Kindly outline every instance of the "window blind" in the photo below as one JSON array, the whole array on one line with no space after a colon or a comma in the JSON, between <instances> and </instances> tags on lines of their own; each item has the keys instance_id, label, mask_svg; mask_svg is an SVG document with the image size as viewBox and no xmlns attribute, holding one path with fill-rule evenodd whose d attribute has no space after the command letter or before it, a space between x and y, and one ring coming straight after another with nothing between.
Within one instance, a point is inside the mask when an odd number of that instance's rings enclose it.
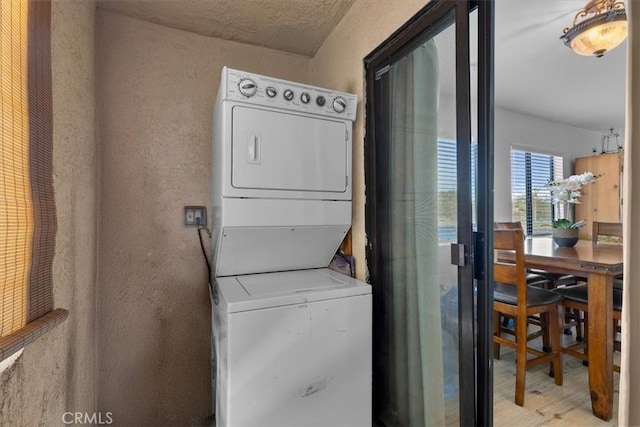
<instances>
[{"instance_id":1,"label":"window blind","mask_svg":"<svg viewBox=\"0 0 640 427\"><path fill-rule=\"evenodd\" d=\"M438 181L438 236L440 242L453 242L457 241L457 188L458 184L457 177L457 143L454 141L438 140L438 169L437 173ZM472 219L475 230L476 220L476 187L477 165L477 144L471 144L471 184L472 206Z\"/></svg>"},{"instance_id":2,"label":"window blind","mask_svg":"<svg viewBox=\"0 0 640 427\"><path fill-rule=\"evenodd\" d=\"M44 1L1 0L0 5L0 261L0 359L6 358L66 318L66 310L53 310L52 279L52 264L56 226L52 179L52 118L50 32L50 2Z\"/></svg>"},{"instance_id":3,"label":"window blind","mask_svg":"<svg viewBox=\"0 0 640 427\"><path fill-rule=\"evenodd\" d=\"M544 234L551 234L553 219L558 217L558 213L554 211L549 192L545 187L548 181L563 178L563 161L561 157L540 153L511 149L511 180L512 214L513 221L520 221L525 229L527 235Z\"/></svg>"},{"instance_id":4,"label":"window blind","mask_svg":"<svg viewBox=\"0 0 640 427\"><path fill-rule=\"evenodd\" d=\"M3 238L0 242L0 279L3 285L0 324L0 336L5 336L23 327L26 323L26 301L28 268L31 255L29 242L33 233L33 207L28 179L29 162L27 108L28 104L27 87L27 53L26 46L27 32L26 23L27 3L3 2L0 6L1 19L0 32L0 112L1 116L0 127L2 166L0 173L0 234Z\"/></svg>"}]
</instances>

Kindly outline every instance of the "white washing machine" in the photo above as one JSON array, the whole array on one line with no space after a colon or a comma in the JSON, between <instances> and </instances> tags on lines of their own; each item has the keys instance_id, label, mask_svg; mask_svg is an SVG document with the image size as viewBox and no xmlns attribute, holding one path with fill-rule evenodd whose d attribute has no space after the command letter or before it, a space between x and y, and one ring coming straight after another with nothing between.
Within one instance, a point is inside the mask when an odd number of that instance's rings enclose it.
<instances>
[{"instance_id":1,"label":"white washing machine","mask_svg":"<svg viewBox=\"0 0 640 427\"><path fill-rule=\"evenodd\" d=\"M213 215L214 289L212 296L214 358L217 362L215 384L216 396L216 419L218 427L371 426L371 291L369 285L326 268L350 227L351 215L351 153L352 123L356 115L357 97L353 95L230 69L224 67L214 113L213 164Z\"/></svg>"},{"instance_id":2,"label":"white washing machine","mask_svg":"<svg viewBox=\"0 0 640 427\"><path fill-rule=\"evenodd\" d=\"M368 285L327 269L306 270L218 278L218 295L214 297L216 323L215 336L218 352L218 388L217 418L218 426L275 427L292 426L371 426L371 297Z\"/></svg>"}]
</instances>

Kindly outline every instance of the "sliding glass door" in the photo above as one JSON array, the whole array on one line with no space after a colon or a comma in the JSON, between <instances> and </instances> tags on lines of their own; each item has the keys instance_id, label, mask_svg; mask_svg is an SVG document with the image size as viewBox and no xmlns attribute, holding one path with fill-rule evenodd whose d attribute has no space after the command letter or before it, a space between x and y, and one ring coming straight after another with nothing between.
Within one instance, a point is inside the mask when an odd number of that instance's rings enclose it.
<instances>
[{"instance_id":1,"label":"sliding glass door","mask_svg":"<svg viewBox=\"0 0 640 427\"><path fill-rule=\"evenodd\" d=\"M490 293L484 280L485 262L492 220L491 175L488 163L492 157L491 119L491 40L492 2L435 1L430 3L411 22L365 59L367 71L367 124L366 153L368 262L374 294L374 417L387 426L466 425L491 423L491 410L490 305L488 300ZM478 34L483 42L479 51Z\"/></svg>"}]
</instances>

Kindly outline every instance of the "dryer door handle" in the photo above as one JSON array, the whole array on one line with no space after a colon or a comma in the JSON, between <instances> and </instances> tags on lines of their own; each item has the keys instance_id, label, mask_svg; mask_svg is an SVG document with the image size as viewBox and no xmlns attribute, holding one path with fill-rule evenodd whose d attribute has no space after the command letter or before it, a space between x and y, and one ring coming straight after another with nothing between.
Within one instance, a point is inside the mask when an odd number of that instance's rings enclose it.
<instances>
[{"instance_id":1,"label":"dryer door handle","mask_svg":"<svg viewBox=\"0 0 640 427\"><path fill-rule=\"evenodd\" d=\"M261 164L261 139L259 135L254 134L250 134L248 144L248 164Z\"/></svg>"}]
</instances>

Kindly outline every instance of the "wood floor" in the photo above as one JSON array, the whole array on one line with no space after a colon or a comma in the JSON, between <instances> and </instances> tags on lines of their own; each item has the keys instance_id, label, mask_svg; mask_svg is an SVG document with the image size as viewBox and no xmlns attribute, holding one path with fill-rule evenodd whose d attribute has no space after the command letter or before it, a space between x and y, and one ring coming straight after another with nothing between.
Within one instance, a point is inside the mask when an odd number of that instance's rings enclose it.
<instances>
[{"instance_id":1,"label":"wood floor","mask_svg":"<svg viewBox=\"0 0 640 427\"><path fill-rule=\"evenodd\" d=\"M553 379L548 376L549 364L542 364L527 370L524 407L520 407L514 404L515 382L515 350L502 347L501 360L494 360L494 426L600 426L617 425L617 420L619 389L619 374L614 373L614 400L613 417L608 423L592 415L588 383L588 370L580 360L567 355L563 356L564 373L562 386L556 386ZM619 364L620 354L616 353L613 359ZM565 343L571 343L571 337L564 336Z\"/></svg>"},{"instance_id":2,"label":"wood floor","mask_svg":"<svg viewBox=\"0 0 640 427\"><path fill-rule=\"evenodd\" d=\"M503 346L501 350L501 360L494 360L494 426L499 427L554 426L574 426L578 427L597 426L617 426L617 420L619 389L619 374L614 373L614 400L613 417L608 423L592 415L588 383L588 368L579 360L568 355L563 356L564 373L562 386L556 386L553 378L548 376L549 364L543 364L527 369L524 407L514 404L515 386L515 350ZM445 405L445 418L447 426L459 426L458 405L458 397L457 393L447 399ZM564 345L574 343L572 336L563 336ZM614 363L620 363L620 353L614 353ZM536 347L535 341L532 346Z\"/></svg>"}]
</instances>

